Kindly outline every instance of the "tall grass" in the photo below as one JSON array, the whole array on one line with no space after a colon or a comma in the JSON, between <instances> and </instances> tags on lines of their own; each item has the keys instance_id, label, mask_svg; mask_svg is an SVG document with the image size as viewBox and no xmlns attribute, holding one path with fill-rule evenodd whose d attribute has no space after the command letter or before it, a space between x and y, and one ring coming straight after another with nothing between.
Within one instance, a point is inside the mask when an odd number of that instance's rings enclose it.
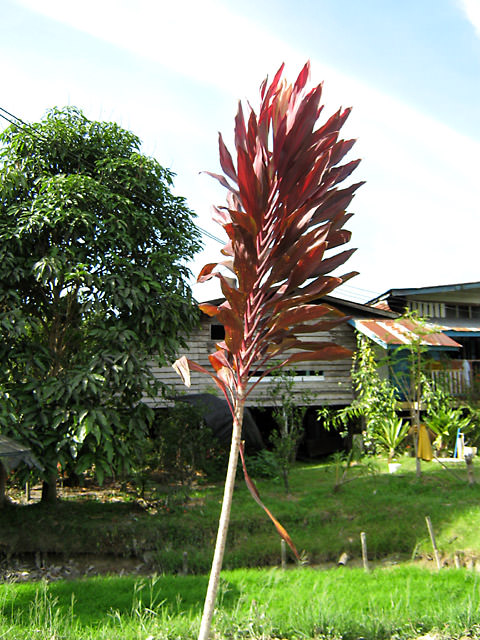
<instances>
[{"instance_id":1,"label":"tall grass","mask_svg":"<svg viewBox=\"0 0 480 640\"><path fill-rule=\"evenodd\" d=\"M440 638L480 637L480 581L477 574L463 569L433 572L415 567L406 566L379 570L366 574L363 570L346 568L321 571L307 568L283 571L277 569L232 571L223 573L218 609L215 619L216 639L324 638L350 640L361 637L376 640L395 637L400 640L435 631ZM79 581L29 584L5 584L0 587L0 638L61 640L147 639L162 640L194 638L198 627L206 579L201 576L161 576L151 579L117 578L93 578Z\"/></svg>"}]
</instances>

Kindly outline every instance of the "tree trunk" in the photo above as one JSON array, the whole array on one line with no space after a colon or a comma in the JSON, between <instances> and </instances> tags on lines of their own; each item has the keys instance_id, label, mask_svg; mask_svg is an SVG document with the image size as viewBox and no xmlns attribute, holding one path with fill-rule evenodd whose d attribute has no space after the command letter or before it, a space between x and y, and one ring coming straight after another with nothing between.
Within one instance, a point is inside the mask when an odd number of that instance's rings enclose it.
<instances>
[{"instance_id":1,"label":"tree trunk","mask_svg":"<svg viewBox=\"0 0 480 640\"><path fill-rule=\"evenodd\" d=\"M42 488L41 503L55 504L57 500L56 481L57 476L56 473L50 473L47 477L42 484Z\"/></svg>"},{"instance_id":2,"label":"tree trunk","mask_svg":"<svg viewBox=\"0 0 480 640\"><path fill-rule=\"evenodd\" d=\"M209 636L223 559L228 530L237 466L241 437L244 407L243 389L238 395L235 407L235 413L233 422L231 446L221 511L214 554L206 596L198 640L208 640Z\"/></svg>"},{"instance_id":3,"label":"tree trunk","mask_svg":"<svg viewBox=\"0 0 480 640\"><path fill-rule=\"evenodd\" d=\"M283 480L285 491L288 496L292 495L291 494L289 482L289 470L287 466L284 466L282 470Z\"/></svg>"},{"instance_id":4,"label":"tree trunk","mask_svg":"<svg viewBox=\"0 0 480 640\"><path fill-rule=\"evenodd\" d=\"M0 508L4 506L6 502L6 492L7 476L7 472L6 468L0 460Z\"/></svg>"}]
</instances>

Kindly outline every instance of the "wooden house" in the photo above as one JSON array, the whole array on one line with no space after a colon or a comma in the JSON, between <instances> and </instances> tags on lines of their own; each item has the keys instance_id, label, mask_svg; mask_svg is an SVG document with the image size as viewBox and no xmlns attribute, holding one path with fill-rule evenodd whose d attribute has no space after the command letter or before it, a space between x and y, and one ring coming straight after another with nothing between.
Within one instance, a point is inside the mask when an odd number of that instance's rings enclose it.
<instances>
[{"instance_id":1,"label":"wooden house","mask_svg":"<svg viewBox=\"0 0 480 640\"><path fill-rule=\"evenodd\" d=\"M339 408L349 405L353 399L351 376L352 358L320 362L303 362L295 369L293 395L297 405L309 403L304 423L306 434L305 448L308 455L316 455L330 453L343 446L337 433L327 432L317 418L318 408L324 407ZM335 343L354 351L356 347L356 332L350 321L354 319L392 319L398 315L392 312L326 295L320 302L325 303L345 316L345 321L333 330L304 336ZM210 367L208 355L215 350L215 344L224 338L224 329L215 318L202 315L199 328L188 338L186 347L182 353L206 368ZM247 400L247 405L256 420L265 442L274 424L271 416L274 403L269 388L273 382L267 375L255 388ZM221 397L221 393L207 375L191 372L191 387L187 389L172 367L157 367L152 363L154 374L164 383L171 387L172 395L213 393ZM162 407L166 403L162 397L145 399L152 407ZM222 302L215 299L214 304Z\"/></svg>"},{"instance_id":2,"label":"wooden house","mask_svg":"<svg viewBox=\"0 0 480 640\"><path fill-rule=\"evenodd\" d=\"M304 362L299 364L295 370L295 384L294 393L298 398L298 404L302 403L302 397L306 391L311 399L310 404L317 406L345 406L350 404L353 398L350 374L352 362L351 358L321 362ZM395 313L330 296L326 296L320 301L345 315L345 322L330 331L303 336L307 341L309 337L328 342L333 342L354 351L356 347L355 330L351 323L351 319L391 319L397 317ZM183 353L206 368L210 367L208 355L215 350L215 344L224 338L223 326L214 318L202 314L199 328L189 337ZM162 382L172 387L174 394L191 393L195 394L209 392L220 393L210 378L202 373L191 372L191 387L186 389L177 373L170 366L159 367L152 364L154 373ZM265 377L257 386L247 400L247 407L267 407L270 403L268 392L269 378ZM162 397L146 400L152 406L162 406ZM216 300L212 304L218 304L222 301Z\"/></svg>"},{"instance_id":3,"label":"wooden house","mask_svg":"<svg viewBox=\"0 0 480 640\"><path fill-rule=\"evenodd\" d=\"M376 308L401 314L412 310L436 326L446 339L451 339L449 344L445 339L442 349L442 358L437 358L438 365L432 367L431 374L433 378L441 378L453 395L460 396L477 392L477 388L480 384L480 282L473 282L416 288L391 289L367 303Z\"/></svg>"}]
</instances>

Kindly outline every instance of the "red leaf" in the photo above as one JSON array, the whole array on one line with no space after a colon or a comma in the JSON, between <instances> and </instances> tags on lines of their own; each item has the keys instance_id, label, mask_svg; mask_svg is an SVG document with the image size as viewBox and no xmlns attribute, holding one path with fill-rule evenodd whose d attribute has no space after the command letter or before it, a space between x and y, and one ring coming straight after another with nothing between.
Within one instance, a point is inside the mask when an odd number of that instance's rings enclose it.
<instances>
[{"instance_id":1,"label":"red leaf","mask_svg":"<svg viewBox=\"0 0 480 640\"><path fill-rule=\"evenodd\" d=\"M333 184L337 184L341 182L351 174L357 167L360 164L361 160L357 159L339 167L335 167L330 170L330 177L335 179L334 180Z\"/></svg>"},{"instance_id":2,"label":"red leaf","mask_svg":"<svg viewBox=\"0 0 480 640\"><path fill-rule=\"evenodd\" d=\"M241 347L244 335L243 317L237 315L233 310L222 305L219 309L218 313L216 314L219 321L224 325L225 331L225 341L229 351L233 354L237 354Z\"/></svg>"},{"instance_id":3,"label":"red leaf","mask_svg":"<svg viewBox=\"0 0 480 640\"><path fill-rule=\"evenodd\" d=\"M272 327L272 329L278 329L298 325L296 324L310 322L324 316L329 313L329 309L322 305L303 305L296 308L284 311L270 320L266 325Z\"/></svg>"},{"instance_id":4,"label":"red leaf","mask_svg":"<svg viewBox=\"0 0 480 640\"><path fill-rule=\"evenodd\" d=\"M316 132L319 137L327 135L334 131L338 132L341 128L345 122L351 112L351 108L348 108L342 111L341 108L329 118L322 126Z\"/></svg>"},{"instance_id":5,"label":"red leaf","mask_svg":"<svg viewBox=\"0 0 480 640\"><path fill-rule=\"evenodd\" d=\"M220 163L223 170L225 174L229 177L235 182L237 182L237 176L236 172L231 155L224 143L221 133L219 133L219 149Z\"/></svg>"},{"instance_id":6,"label":"red leaf","mask_svg":"<svg viewBox=\"0 0 480 640\"><path fill-rule=\"evenodd\" d=\"M333 166L340 162L345 155L351 150L356 141L355 139L351 139L346 141L342 140L335 144L332 149L331 158L331 165Z\"/></svg>"},{"instance_id":7,"label":"red leaf","mask_svg":"<svg viewBox=\"0 0 480 640\"><path fill-rule=\"evenodd\" d=\"M262 90L261 95L262 101L261 112L264 111L267 104L276 90L282 74L284 69L285 63L282 63L275 75L273 80L265 94L265 89L267 82L267 78L262 85Z\"/></svg>"},{"instance_id":8,"label":"red leaf","mask_svg":"<svg viewBox=\"0 0 480 640\"><path fill-rule=\"evenodd\" d=\"M332 271L341 265L345 263L348 259L357 249L349 249L351 250L346 250L335 255L330 258L324 259L310 275L314 277L328 273Z\"/></svg>"},{"instance_id":9,"label":"red leaf","mask_svg":"<svg viewBox=\"0 0 480 640\"><path fill-rule=\"evenodd\" d=\"M223 186L230 191L234 191L235 193L235 190L222 175L207 171L202 172L217 180Z\"/></svg>"},{"instance_id":10,"label":"red leaf","mask_svg":"<svg viewBox=\"0 0 480 640\"><path fill-rule=\"evenodd\" d=\"M183 382L184 382L185 386L190 387L191 385L190 374L190 370L188 360L185 356L182 356L174 362L172 366L177 373L181 377Z\"/></svg>"},{"instance_id":11,"label":"red leaf","mask_svg":"<svg viewBox=\"0 0 480 640\"><path fill-rule=\"evenodd\" d=\"M223 226L230 223L231 221L228 210L224 207L215 207L214 205L213 209L212 220L218 224Z\"/></svg>"},{"instance_id":12,"label":"red leaf","mask_svg":"<svg viewBox=\"0 0 480 640\"><path fill-rule=\"evenodd\" d=\"M294 363L309 361L325 361L348 358L352 356L353 352L349 349L332 343L330 343L318 350L313 352L297 353L290 356L284 361L283 366L287 366Z\"/></svg>"},{"instance_id":13,"label":"red leaf","mask_svg":"<svg viewBox=\"0 0 480 640\"><path fill-rule=\"evenodd\" d=\"M342 190L333 189L326 194L324 201L316 210L311 223L319 223L329 219L347 208L353 198L355 191L366 182L358 182Z\"/></svg>"},{"instance_id":14,"label":"red leaf","mask_svg":"<svg viewBox=\"0 0 480 640\"><path fill-rule=\"evenodd\" d=\"M230 218L233 224L236 224L240 226L250 235L254 237L257 234L258 228L254 218L241 211L235 210L229 210Z\"/></svg>"},{"instance_id":15,"label":"red leaf","mask_svg":"<svg viewBox=\"0 0 480 640\"><path fill-rule=\"evenodd\" d=\"M195 362L186 358L184 355L172 365L175 370L181 377L184 383L187 387L191 387L190 370L209 375L224 394L233 416L233 409L231 401L231 397L232 389L227 386L223 380Z\"/></svg>"},{"instance_id":16,"label":"red leaf","mask_svg":"<svg viewBox=\"0 0 480 640\"><path fill-rule=\"evenodd\" d=\"M235 138L234 142L237 152L240 148L246 151L246 131L245 122L243 114L243 110L241 102L239 102L237 114L235 120Z\"/></svg>"},{"instance_id":17,"label":"red leaf","mask_svg":"<svg viewBox=\"0 0 480 640\"><path fill-rule=\"evenodd\" d=\"M257 503L266 513L272 521L280 536L289 546L297 559L300 560L300 557L293 542L285 528L280 523L273 515L270 511L264 504L261 499L258 491L254 483L248 475L245 462L244 449L243 443L241 443L239 448L244 476L248 488L252 496Z\"/></svg>"},{"instance_id":18,"label":"red leaf","mask_svg":"<svg viewBox=\"0 0 480 640\"><path fill-rule=\"evenodd\" d=\"M197 278L197 282L201 283L206 281L210 279L213 275L213 270L217 265L217 263L211 263L204 265L204 266L201 270Z\"/></svg>"},{"instance_id":19,"label":"red leaf","mask_svg":"<svg viewBox=\"0 0 480 640\"><path fill-rule=\"evenodd\" d=\"M297 78L294 87L294 93L299 93L305 86L309 78L310 72L310 61L307 61L304 66Z\"/></svg>"},{"instance_id":20,"label":"red leaf","mask_svg":"<svg viewBox=\"0 0 480 640\"><path fill-rule=\"evenodd\" d=\"M305 324L298 324L291 327L283 328L278 328L274 327L271 332L268 333L268 339L276 340L278 337L282 337L288 331L287 335L296 337L300 334L316 334L320 332L327 332L341 324L345 321L344 318L334 318L327 320L323 320L317 323L309 325Z\"/></svg>"},{"instance_id":21,"label":"red leaf","mask_svg":"<svg viewBox=\"0 0 480 640\"><path fill-rule=\"evenodd\" d=\"M279 302L274 296L265 306L266 309L273 307L272 314L276 314L282 311L319 298L331 292L343 282L343 278L334 278L330 276L321 276L305 287L296 289L290 296L283 297Z\"/></svg>"},{"instance_id":22,"label":"red leaf","mask_svg":"<svg viewBox=\"0 0 480 640\"><path fill-rule=\"evenodd\" d=\"M228 283L223 276L219 275L221 282L221 288L224 296L228 300L233 311L239 316L243 316L245 310L246 300L246 294L242 291L231 286Z\"/></svg>"},{"instance_id":23,"label":"red leaf","mask_svg":"<svg viewBox=\"0 0 480 640\"><path fill-rule=\"evenodd\" d=\"M252 163L247 152L242 148L238 148L238 184L241 201L246 213L251 216L256 220L258 215L258 202L259 186L257 178L253 169Z\"/></svg>"},{"instance_id":24,"label":"red leaf","mask_svg":"<svg viewBox=\"0 0 480 640\"><path fill-rule=\"evenodd\" d=\"M200 310L207 315L211 317L218 315L219 311L219 307L215 305L208 303L203 303L198 305Z\"/></svg>"},{"instance_id":25,"label":"red leaf","mask_svg":"<svg viewBox=\"0 0 480 640\"><path fill-rule=\"evenodd\" d=\"M211 364L215 371L217 371L224 367L231 368L227 358L223 349L221 349L209 355L209 360Z\"/></svg>"},{"instance_id":26,"label":"red leaf","mask_svg":"<svg viewBox=\"0 0 480 640\"><path fill-rule=\"evenodd\" d=\"M257 149L257 142L258 130L256 116L253 110L251 110L248 121L247 136L247 149L250 159L251 163L255 157Z\"/></svg>"}]
</instances>

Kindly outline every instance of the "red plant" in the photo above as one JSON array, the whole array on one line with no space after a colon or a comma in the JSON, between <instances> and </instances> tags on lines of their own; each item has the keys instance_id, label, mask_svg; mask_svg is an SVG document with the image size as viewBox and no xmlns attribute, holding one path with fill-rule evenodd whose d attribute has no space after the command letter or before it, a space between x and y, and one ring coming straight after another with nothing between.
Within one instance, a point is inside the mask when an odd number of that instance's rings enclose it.
<instances>
[{"instance_id":1,"label":"red plant","mask_svg":"<svg viewBox=\"0 0 480 640\"><path fill-rule=\"evenodd\" d=\"M209 357L213 370L208 370L183 356L173 365L189 385L190 370L208 373L224 394L234 417L229 469L236 470L245 400L257 382L248 382L251 375L261 378L276 368L302 361L329 360L351 356L351 351L330 342L300 338L304 334L330 330L344 320L330 306L316 302L356 273L340 276L329 275L349 258L355 249L344 250L332 255L328 252L348 242L351 233L342 228L351 215L345 212L361 182L342 189L337 187L357 167L359 160L338 165L354 144L354 140L339 140L339 132L351 110L340 110L315 129L322 110L320 105L322 83L308 92L305 88L311 67L307 62L293 86L282 80L283 64L269 86L266 79L261 86L261 101L258 117L251 107L246 121L240 102L235 122L236 166L220 134L219 139L220 163L225 176L210 173L228 190L227 206L215 208L215 220L222 225L229 239L222 251L226 260L205 265L197 280L201 282L218 277L225 300L221 305L199 304L203 312L216 318L225 328L225 339ZM224 503L227 526L230 507L225 502L228 493L233 491L233 482L227 474ZM207 638L211 621L202 626L200 638ZM235 278L235 285L221 273L225 267ZM250 490L256 491L246 475ZM274 520L278 529L283 536L281 525ZM218 539L217 548L226 544Z\"/></svg>"}]
</instances>

